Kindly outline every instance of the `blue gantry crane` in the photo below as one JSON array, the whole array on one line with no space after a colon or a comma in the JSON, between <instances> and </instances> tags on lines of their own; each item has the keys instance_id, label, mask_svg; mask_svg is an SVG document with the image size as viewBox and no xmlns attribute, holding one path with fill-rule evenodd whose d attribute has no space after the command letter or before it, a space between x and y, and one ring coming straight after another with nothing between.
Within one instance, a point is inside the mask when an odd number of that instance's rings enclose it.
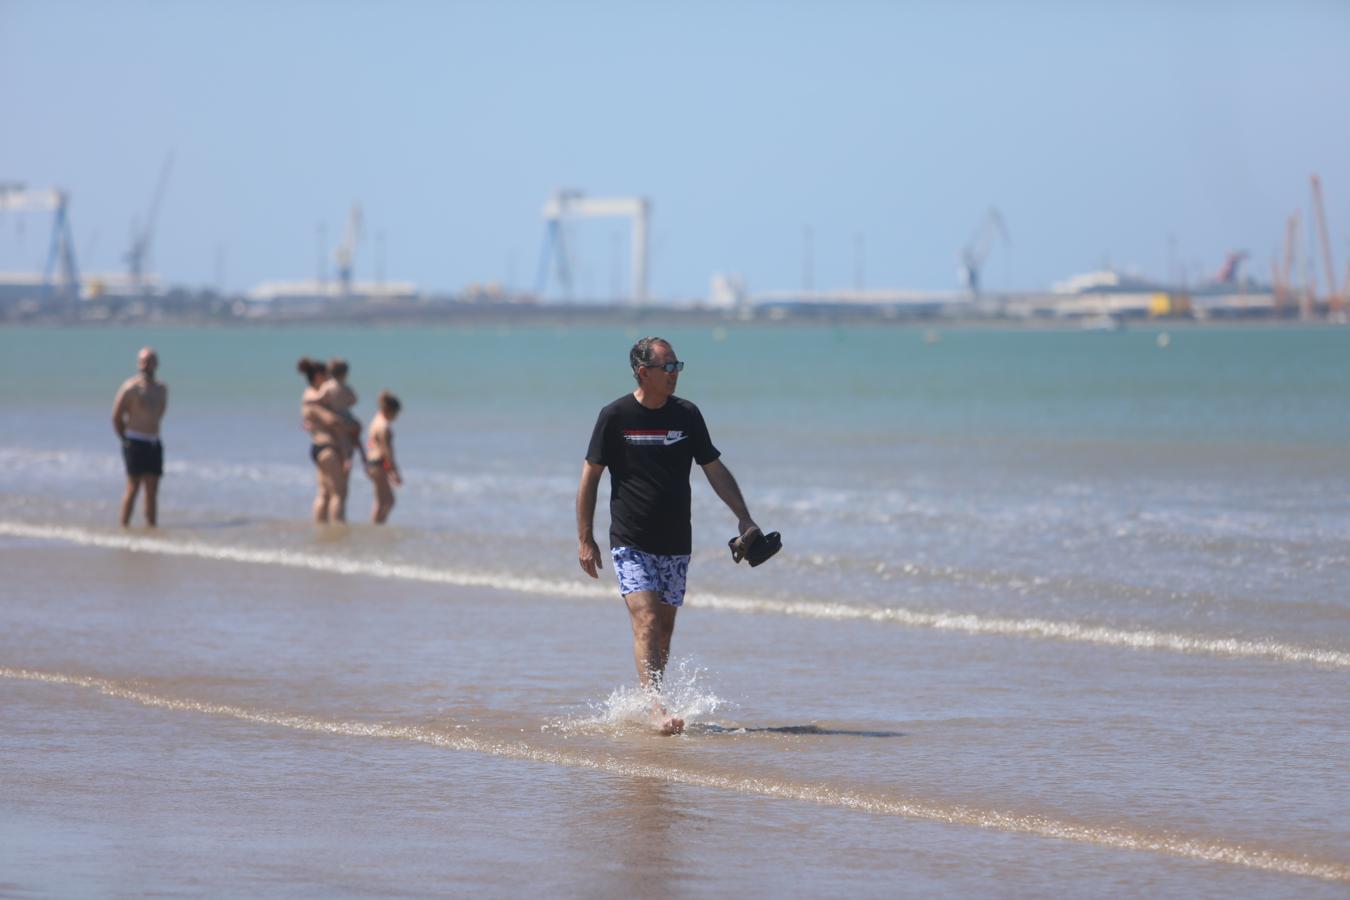
<instances>
[{"instance_id":1,"label":"blue gantry crane","mask_svg":"<svg viewBox=\"0 0 1350 900\"><path fill-rule=\"evenodd\" d=\"M54 296L73 304L79 300L80 282L69 216L70 195L67 191L57 188L31 190L21 183L0 183L0 212L49 212L53 214L51 235L48 252L43 271L42 298L44 304L48 303ZM59 272L60 279L54 282L52 277Z\"/></svg>"}]
</instances>

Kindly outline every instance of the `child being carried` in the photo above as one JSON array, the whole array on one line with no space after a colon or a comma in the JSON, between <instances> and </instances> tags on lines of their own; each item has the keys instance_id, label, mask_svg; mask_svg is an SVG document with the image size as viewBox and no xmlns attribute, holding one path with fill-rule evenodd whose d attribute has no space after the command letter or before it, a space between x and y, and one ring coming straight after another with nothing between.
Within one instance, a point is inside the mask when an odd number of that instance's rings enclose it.
<instances>
[{"instance_id":1,"label":"child being carried","mask_svg":"<svg viewBox=\"0 0 1350 900\"><path fill-rule=\"evenodd\" d=\"M355 452L359 452L364 465L366 461L366 455L360 441L361 423L351 411L357 401L357 395L345 381L350 367L343 358L333 358L328 365L328 379L321 384L317 403L343 419L350 427L339 435L338 450L347 466Z\"/></svg>"}]
</instances>

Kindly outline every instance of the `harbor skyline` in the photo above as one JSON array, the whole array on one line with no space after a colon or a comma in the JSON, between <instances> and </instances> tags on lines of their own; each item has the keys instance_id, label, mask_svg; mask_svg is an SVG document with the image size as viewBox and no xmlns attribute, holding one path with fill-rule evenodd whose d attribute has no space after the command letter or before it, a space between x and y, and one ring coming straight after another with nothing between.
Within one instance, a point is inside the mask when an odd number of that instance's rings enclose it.
<instances>
[{"instance_id":1,"label":"harbor skyline","mask_svg":"<svg viewBox=\"0 0 1350 900\"><path fill-rule=\"evenodd\" d=\"M355 278L408 282L435 293L494 283L522 293L536 290L547 233L541 210L558 189L651 199L650 282L654 299L705 297L715 274L739 275L751 291L872 288L960 289L957 267L988 209L1000 210L1009 238L993 245L981 280L988 291L1034 290L1106 264L1168 282L1211 276L1231 250L1248 250L1251 276L1266 282L1290 212L1304 211L1303 253L1311 258L1308 174L1321 173L1336 266L1350 262L1350 166L1340 152L1350 127L1325 113L1348 99L1336 52L1350 30L1350 12L1335 3L1171 9L1159 4L1079 9L1056 4L886 7L878 4L687 6L677 12L606 4L493 6L250 4L234 7L12 2L0 5L0 101L15 139L0 144L0 180L69 190L72 239L83 273L123 273L167 158L173 159L147 263L163 282L243 293L266 281L337 278L333 257L354 203L365 213L353 251ZM581 221L570 230L576 296L605 299L627 290L632 276L626 222ZM47 224L0 214L0 270L40 269L47 252Z\"/></svg>"}]
</instances>

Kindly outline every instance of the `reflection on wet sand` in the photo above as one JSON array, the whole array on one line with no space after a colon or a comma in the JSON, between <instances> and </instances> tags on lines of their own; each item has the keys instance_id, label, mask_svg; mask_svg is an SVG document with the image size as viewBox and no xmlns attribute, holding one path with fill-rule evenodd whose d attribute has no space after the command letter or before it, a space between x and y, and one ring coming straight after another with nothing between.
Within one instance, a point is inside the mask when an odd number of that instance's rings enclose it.
<instances>
[{"instance_id":1,"label":"reflection on wet sand","mask_svg":"<svg viewBox=\"0 0 1350 900\"><path fill-rule=\"evenodd\" d=\"M684 879L696 861L686 858L681 835L697 825L689 820L700 818L678 802L671 784L646 778L620 778L607 783L611 789L595 805L577 806L568 811L569 842L576 845L579 859L591 859L595 864L592 896L648 896L655 885L675 885Z\"/></svg>"}]
</instances>

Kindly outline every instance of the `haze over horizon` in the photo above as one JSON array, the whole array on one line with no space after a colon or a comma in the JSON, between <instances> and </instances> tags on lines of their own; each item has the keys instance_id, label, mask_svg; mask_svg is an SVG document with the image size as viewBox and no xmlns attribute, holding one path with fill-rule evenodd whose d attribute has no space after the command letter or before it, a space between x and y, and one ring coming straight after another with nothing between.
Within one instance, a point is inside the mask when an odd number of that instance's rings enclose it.
<instances>
[{"instance_id":1,"label":"haze over horizon","mask_svg":"<svg viewBox=\"0 0 1350 900\"><path fill-rule=\"evenodd\" d=\"M1210 276L1230 249L1250 251L1250 274L1266 282L1290 212L1303 210L1302 254L1309 253L1308 174L1321 174L1339 278L1350 260L1350 80L1343 75L1350 5L1332 2L1214 4L924 3L560 4L35 2L0 0L0 180L67 189L81 272L121 271L133 221L144 218L166 155L175 160L156 228L151 268L167 282L245 291L264 280L314 278L322 225L330 259L354 200L364 207L366 234L356 253L356 278L374 278L379 234L386 276L440 292L492 281L531 291L545 231L539 210L557 188L652 199L651 295L660 299L704 297L714 272L741 273L753 291L802 287L807 228L814 287L957 289L957 257L990 206L1002 212L1012 243L993 248L982 279L987 290L1035 289L1107 262L1157 278ZM607 219L574 227L577 294L605 299L628 286L627 224ZM0 270L40 269L46 255L48 220L0 213Z\"/></svg>"}]
</instances>

